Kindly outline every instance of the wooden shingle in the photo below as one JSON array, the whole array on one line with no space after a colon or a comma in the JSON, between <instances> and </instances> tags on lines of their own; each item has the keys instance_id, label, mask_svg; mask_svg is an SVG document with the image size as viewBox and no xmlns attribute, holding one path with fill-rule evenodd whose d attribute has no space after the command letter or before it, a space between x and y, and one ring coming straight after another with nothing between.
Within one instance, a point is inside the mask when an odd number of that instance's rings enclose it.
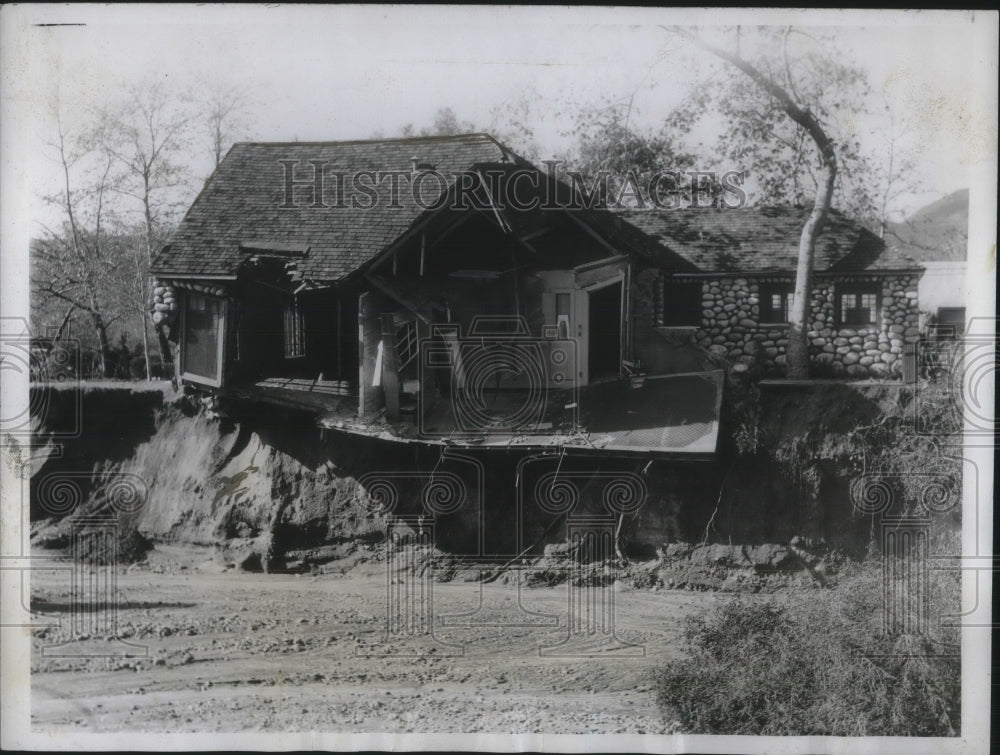
<instances>
[{"instance_id":1,"label":"wooden shingle","mask_svg":"<svg viewBox=\"0 0 1000 755\"><path fill-rule=\"evenodd\" d=\"M410 189L412 158L431 166L448 181L477 163L503 161L507 150L485 133L453 136L371 141L309 143L238 143L232 147L191 206L174 235L153 259L152 272L161 276L234 275L252 248L309 249L296 265L302 276L317 281L336 281L361 268L427 212ZM402 171L396 203L391 200L389 179L378 183L366 175L357 180L376 193L372 199L354 178L363 171ZM317 164L324 170L322 203L314 203L314 169ZM440 182L427 179L424 205ZM287 181L289 168L294 183L289 197Z\"/></svg>"}]
</instances>

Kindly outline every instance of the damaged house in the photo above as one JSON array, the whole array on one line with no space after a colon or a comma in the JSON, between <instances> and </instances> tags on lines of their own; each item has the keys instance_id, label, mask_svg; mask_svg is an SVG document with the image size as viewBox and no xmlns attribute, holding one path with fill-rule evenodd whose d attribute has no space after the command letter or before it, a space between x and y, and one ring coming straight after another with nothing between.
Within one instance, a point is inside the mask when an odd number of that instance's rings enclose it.
<instances>
[{"instance_id":1,"label":"damaged house","mask_svg":"<svg viewBox=\"0 0 1000 755\"><path fill-rule=\"evenodd\" d=\"M686 260L656 248L645 235L611 213L572 206L568 190L484 134L448 137L332 143L236 144L226 156L153 264L162 297L157 307L176 341L178 376L186 385L238 401L268 401L314 411L322 426L428 442L540 446L574 444L589 448L711 454L715 447L722 375L700 368L678 376L645 375L636 354L634 274L639 264L691 271Z\"/></svg>"},{"instance_id":2,"label":"damaged house","mask_svg":"<svg viewBox=\"0 0 1000 755\"><path fill-rule=\"evenodd\" d=\"M158 313L177 346L177 376L187 386L234 402L267 402L313 413L319 426L410 442L509 447L572 447L606 453L710 456L715 451L724 369L779 371L802 210L714 210L622 212L586 208L569 186L550 177L485 134L327 143L242 143L234 146L205 185L172 238L154 259ZM814 307L814 361L842 374L887 376L916 323L916 271L887 261L880 240L837 215L820 239Z\"/></svg>"}]
</instances>

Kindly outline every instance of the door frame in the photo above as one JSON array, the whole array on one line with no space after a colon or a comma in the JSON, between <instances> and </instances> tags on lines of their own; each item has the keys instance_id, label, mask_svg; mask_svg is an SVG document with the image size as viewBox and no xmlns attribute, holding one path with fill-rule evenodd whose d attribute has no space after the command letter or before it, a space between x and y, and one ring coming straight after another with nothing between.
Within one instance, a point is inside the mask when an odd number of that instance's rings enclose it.
<instances>
[{"instance_id":1,"label":"door frame","mask_svg":"<svg viewBox=\"0 0 1000 755\"><path fill-rule=\"evenodd\" d=\"M598 291L616 285L621 285L619 300L619 334L618 377L622 376L622 361L625 357L625 335L624 330L626 299L626 282L627 276L623 271L611 278L600 281L578 290L581 295L577 298L579 302L578 321L582 324L584 336L578 349L581 369L583 376L583 385L590 385L589 352L591 330L590 325L590 293Z\"/></svg>"},{"instance_id":2,"label":"door frame","mask_svg":"<svg viewBox=\"0 0 1000 755\"><path fill-rule=\"evenodd\" d=\"M587 386L590 381L589 361L590 329L589 315L590 309L590 293L614 285L621 284L621 291L619 313L619 356L618 377L622 375L622 361L628 358L628 344L627 317L629 310L630 261L626 255L618 255L582 265L568 270L555 270L545 271L540 274L543 282L543 326L555 326L555 294L568 293L571 297L570 307L572 315L572 336L577 345L578 372L576 378L577 386ZM585 285L579 285L579 278L588 273L592 274L602 266L610 266L609 275L592 281Z\"/></svg>"}]
</instances>

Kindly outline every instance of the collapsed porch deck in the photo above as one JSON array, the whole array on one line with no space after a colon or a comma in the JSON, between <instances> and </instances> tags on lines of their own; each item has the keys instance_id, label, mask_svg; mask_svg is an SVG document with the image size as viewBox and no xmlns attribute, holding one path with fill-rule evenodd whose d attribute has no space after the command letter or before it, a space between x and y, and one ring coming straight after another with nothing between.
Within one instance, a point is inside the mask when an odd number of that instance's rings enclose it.
<instances>
[{"instance_id":1,"label":"collapsed porch deck","mask_svg":"<svg viewBox=\"0 0 1000 755\"><path fill-rule=\"evenodd\" d=\"M576 422L543 421L518 428L515 432L486 428L477 433L462 429L445 400L426 410L426 422L413 415L397 423L389 423L382 417L368 420L357 417L357 393L343 381L317 381L271 378L250 385L228 389L223 396L244 404L263 403L313 414L318 428L404 443L475 448L512 449L573 449L580 452L698 457L708 457L715 453L718 437L723 380L722 371L645 377L642 381L614 380L581 389ZM509 394L498 400L514 400Z\"/></svg>"}]
</instances>

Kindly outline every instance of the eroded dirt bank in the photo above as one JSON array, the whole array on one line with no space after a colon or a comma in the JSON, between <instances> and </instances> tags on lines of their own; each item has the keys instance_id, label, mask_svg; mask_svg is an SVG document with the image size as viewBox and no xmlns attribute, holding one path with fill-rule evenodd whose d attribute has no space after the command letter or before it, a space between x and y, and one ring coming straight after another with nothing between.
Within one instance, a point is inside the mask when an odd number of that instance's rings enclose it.
<instances>
[{"instance_id":1,"label":"eroded dirt bank","mask_svg":"<svg viewBox=\"0 0 1000 755\"><path fill-rule=\"evenodd\" d=\"M39 437L54 437L63 450L40 463L32 478L33 514L38 521L36 542L57 544L76 514L113 509L123 525L156 542L215 545L228 563L247 569L306 571L353 555L362 560L385 539L390 523L409 522L395 531L414 532L433 525L432 539L440 550L453 555L494 556L500 563L516 556L543 557L568 538L567 514L615 516L616 557L743 569L760 574L825 565L828 552L860 557L873 540L876 515L858 505L858 485L879 471L897 484L914 475L945 482L936 493L957 500L958 466L936 447L920 448L914 430L914 389L899 385L821 383L795 387L728 386L718 453L713 461L601 458L468 449L456 451L319 430L306 416L258 406L223 419L206 414L195 400L125 389L85 392L78 400L85 426L79 438L58 435L72 419L73 395L63 391L59 407L42 418ZM39 481L56 482L61 475L71 477L81 504L75 511ZM913 510L921 490L890 490L894 514ZM128 506L117 506L109 486L117 474L137 489ZM957 518L957 508L942 500L934 512L939 519ZM626 482L616 492L619 509L607 508L615 480ZM644 502L634 507L628 496L641 488ZM948 406L931 407L944 417Z\"/></svg>"}]
</instances>

